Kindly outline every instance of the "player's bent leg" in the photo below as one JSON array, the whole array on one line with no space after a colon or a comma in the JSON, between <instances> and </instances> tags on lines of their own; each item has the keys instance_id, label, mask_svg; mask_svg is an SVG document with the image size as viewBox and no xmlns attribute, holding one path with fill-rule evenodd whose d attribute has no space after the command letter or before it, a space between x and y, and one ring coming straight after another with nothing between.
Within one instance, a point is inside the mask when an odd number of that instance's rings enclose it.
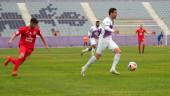
<instances>
[{"instance_id":1,"label":"player's bent leg","mask_svg":"<svg viewBox=\"0 0 170 96\"><path fill-rule=\"evenodd\" d=\"M20 53L18 57L15 61L14 66L12 73L12 76L17 76L17 71L21 63L25 60L24 55L24 53Z\"/></svg>"},{"instance_id":2,"label":"player's bent leg","mask_svg":"<svg viewBox=\"0 0 170 96\"><path fill-rule=\"evenodd\" d=\"M106 47L106 43L104 43L101 41L99 41L98 44L96 52L96 55L95 56L91 56L91 57L88 61L82 68L81 72L82 76L85 76L85 73L88 67L97 60L99 60L103 51L104 51L107 46Z\"/></svg>"},{"instance_id":3,"label":"player's bent leg","mask_svg":"<svg viewBox=\"0 0 170 96\"><path fill-rule=\"evenodd\" d=\"M88 47L83 50L82 49L81 56L85 55L83 54L92 50L93 46L89 46L91 47Z\"/></svg>"},{"instance_id":4,"label":"player's bent leg","mask_svg":"<svg viewBox=\"0 0 170 96\"><path fill-rule=\"evenodd\" d=\"M3 61L3 65L6 66L11 62L13 63L14 62L14 58L10 57L12 56L8 56L7 55L6 60L4 63Z\"/></svg>"},{"instance_id":5,"label":"player's bent leg","mask_svg":"<svg viewBox=\"0 0 170 96\"><path fill-rule=\"evenodd\" d=\"M15 64L13 69L12 76L17 76L17 72L20 66L26 59L30 54L26 53L25 55L21 54L20 54L18 59L15 60Z\"/></svg>"},{"instance_id":6,"label":"player's bent leg","mask_svg":"<svg viewBox=\"0 0 170 96\"><path fill-rule=\"evenodd\" d=\"M24 46L20 46L20 50L19 51L20 53L18 57L15 61L13 70L12 75L13 76L17 76L17 72L20 66L25 60L32 52L32 49L28 49Z\"/></svg>"},{"instance_id":7,"label":"player's bent leg","mask_svg":"<svg viewBox=\"0 0 170 96\"><path fill-rule=\"evenodd\" d=\"M88 61L81 69L81 75L84 76L85 76L85 73L89 66L95 62L97 59L98 61L101 56L101 54L97 54L96 52L96 56L92 56Z\"/></svg>"},{"instance_id":8,"label":"player's bent leg","mask_svg":"<svg viewBox=\"0 0 170 96\"><path fill-rule=\"evenodd\" d=\"M115 54L114 58L110 72L113 74L119 75L120 74L116 69L116 67L119 62L121 54L121 51L119 47L118 47L114 49Z\"/></svg>"}]
</instances>

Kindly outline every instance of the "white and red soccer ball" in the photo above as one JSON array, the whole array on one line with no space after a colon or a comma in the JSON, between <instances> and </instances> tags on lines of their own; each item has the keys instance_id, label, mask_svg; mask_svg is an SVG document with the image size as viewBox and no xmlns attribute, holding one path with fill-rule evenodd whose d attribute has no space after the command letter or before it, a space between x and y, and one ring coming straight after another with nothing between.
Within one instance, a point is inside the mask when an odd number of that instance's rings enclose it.
<instances>
[{"instance_id":1,"label":"white and red soccer ball","mask_svg":"<svg viewBox=\"0 0 170 96\"><path fill-rule=\"evenodd\" d=\"M128 66L128 70L133 71L135 71L137 68L137 64L134 62L129 62Z\"/></svg>"}]
</instances>

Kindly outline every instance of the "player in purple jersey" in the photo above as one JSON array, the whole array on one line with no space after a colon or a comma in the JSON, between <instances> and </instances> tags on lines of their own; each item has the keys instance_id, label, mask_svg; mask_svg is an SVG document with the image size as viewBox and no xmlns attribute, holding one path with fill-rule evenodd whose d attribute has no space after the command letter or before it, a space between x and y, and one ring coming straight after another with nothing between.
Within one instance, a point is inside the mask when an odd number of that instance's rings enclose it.
<instances>
[{"instance_id":1,"label":"player in purple jersey","mask_svg":"<svg viewBox=\"0 0 170 96\"><path fill-rule=\"evenodd\" d=\"M90 28L90 32L89 30L88 35L90 39L90 47L86 48L87 49L82 50L81 56L83 56L84 53L91 51L92 53L92 55L94 55L97 43L98 43L99 35L100 35L102 31L102 27L100 25L100 21L96 21L96 24Z\"/></svg>"},{"instance_id":2,"label":"player in purple jersey","mask_svg":"<svg viewBox=\"0 0 170 96\"><path fill-rule=\"evenodd\" d=\"M103 29L102 33L99 38L98 44L96 52L96 55L92 56L88 61L82 68L81 71L81 75L84 76L85 76L85 73L89 66L97 60L99 60L102 55L103 51L107 48L114 52L115 54L115 56L113 60L112 66L110 70L111 73L114 74L118 75L120 74L116 69L116 67L120 59L121 50L120 49L116 43L112 40L112 33L114 33L118 34L120 32L115 28L113 27L115 27L114 24L114 20L116 19L117 15L117 9L115 8L110 8L108 12L109 16L104 19L103 22Z\"/></svg>"}]
</instances>

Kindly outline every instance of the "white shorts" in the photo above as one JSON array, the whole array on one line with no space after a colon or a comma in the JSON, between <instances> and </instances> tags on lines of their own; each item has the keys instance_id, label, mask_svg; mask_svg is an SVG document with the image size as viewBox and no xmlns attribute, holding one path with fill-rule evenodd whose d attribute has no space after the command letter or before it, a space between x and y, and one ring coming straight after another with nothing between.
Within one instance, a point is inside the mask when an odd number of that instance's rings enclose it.
<instances>
[{"instance_id":1,"label":"white shorts","mask_svg":"<svg viewBox=\"0 0 170 96\"><path fill-rule=\"evenodd\" d=\"M97 48L96 53L101 54L102 54L103 51L107 48L113 51L114 51L115 48L119 48L117 44L111 39L113 38L100 38L98 44Z\"/></svg>"},{"instance_id":2,"label":"white shorts","mask_svg":"<svg viewBox=\"0 0 170 96\"><path fill-rule=\"evenodd\" d=\"M97 40L94 38L90 38L90 44L92 45L96 45L97 44Z\"/></svg>"}]
</instances>

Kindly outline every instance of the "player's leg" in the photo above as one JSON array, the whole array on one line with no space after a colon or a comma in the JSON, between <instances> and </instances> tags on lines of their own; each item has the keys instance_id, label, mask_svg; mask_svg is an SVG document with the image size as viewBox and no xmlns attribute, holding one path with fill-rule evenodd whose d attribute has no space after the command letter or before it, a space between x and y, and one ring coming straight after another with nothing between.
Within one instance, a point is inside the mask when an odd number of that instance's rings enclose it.
<instances>
[{"instance_id":1,"label":"player's leg","mask_svg":"<svg viewBox=\"0 0 170 96\"><path fill-rule=\"evenodd\" d=\"M24 57L26 53L26 47L21 45L19 48L19 55L17 59L15 59L13 63L14 65L12 73L13 76L16 76L17 75L17 71L20 65L20 64L24 59Z\"/></svg>"},{"instance_id":2,"label":"player's leg","mask_svg":"<svg viewBox=\"0 0 170 96\"><path fill-rule=\"evenodd\" d=\"M89 47L88 47L83 50L82 49L81 55L83 55L83 54L92 50L92 46L91 46Z\"/></svg>"},{"instance_id":3,"label":"player's leg","mask_svg":"<svg viewBox=\"0 0 170 96\"><path fill-rule=\"evenodd\" d=\"M160 47L160 39L156 40L158 41L158 47Z\"/></svg>"},{"instance_id":4,"label":"player's leg","mask_svg":"<svg viewBox=\"0 0 170 96\"><path fill-rule=\"evenodd\" d=\"M24 46L21 46L20 48L20 52L19 56L15 61L13 70L12 75L15 76L17 75L17 72L21 64L25 61L28 56L30 56L31 52L32 54L32 49L28 49Z\"/></svg>"},{"instance_id":5,"label":"player's leg","mask_svg":"<svg viewBox=\"0 0 170 96\"><path fill-rule=\"evenodd\" d=\"M163 47L163 39L160 40L161 43L161 47Z\"/></svg>"},{"instance_id":6,"label":"player's leg","mask_svg":"<svg viewBox=\"0 0 170 96\"><path fill-rule=\"evenodd\" d=\"M85 42L83 42L83 47L85 47Z\"/></svg>"},{"instance_id":7,"label":"player's leg","mask_svg":"<svg viewBox=\"0 0 170 96\"><path fill-rule=\"evenodd\" d=\"M142 47L142 55L144 53L145 47L144 38L141 43Z\"/></svg>"},{"instance_id":8,"label":"player's leg","mask_svg":"<svg viewBox=\"0 0 170 96\"><path fill-rule=\"evenodd\" d=\"M14 63L14 61L15 61L13 57L9 56L7 56L5 62L3 62L4 66L7 66L10 62Z\"/></svg>"},{"instance_id":9,"label":"player's leg","mask_svg":"<svg viewBox=\"0 0 170 96\"><path fill-rule=\"evenodd\" d=\"M84 76L85 76L85 73L87 69L88 69L90 65L94 63L95 61L100 59L101 55L101 54L96 53L95 57L94 54L88 61L81 69L81 75Z\"/></svg>"},{"instance_id":10,"label":"player's leg","mask_svg":"<svg viewBox=\"0 0 170 96\"><path fill-rule=\"evenodd\" d=\"M85 43L87 48L88 45L88 42Z\"/></svg>"},{"instance_id":11,"label":"player's leg","mask_svg":"<svg viewBox=\"0 0 170 96\"><path fill-rule=\"evenodd\" d=\"M140 55L141 53L141 41L142 40L138 39L138 49Z\"/></svg>"},{"instance_id":12,"label":"player's leg","mask_svg":"<svg viewBox=\"0 0 170 96\"><path fill-rule=\"evenodd\" d=\"M11 56L7 56L7 58L5 62L3 63L6 67L10 62L14 64L15 64L17 60L16 60ZM19 49L20 52L19 57L20 57L24 54L25 54L26 49L22 46L20 46L20 51ZM22 55L21 53L22 50Z\"/></svg>"},{"instance_id":13,"label":"player's leg","mask_svg":"<svg viewBox=\"0 0 170 96\"><path fill-rule=\"evenodd\" d=\"M94 49L96 45L96 42L94 38L91 38L90 41L91 46L86 48L87 49L82 50L81 56L83 56L83 54L90 51L94 51L96 49Z\"/></svg>"},{"instance_id":14,"label":"player's leg","mask_svg":"<svg viewBox=\"0 0 170 96\"><path fill-rule=\"evenodd\" d=\"M99 60L101 56L103 51L107 46L103 41L99 41L97 48L96 55L91 57L86 64L82 67L81 72L82 76L85 76L85 73L86 71L92 63L93 63L97 60Z\"/></svg>"},{"instance_id":15,"label":"player's leg","mask_svg":"<svg viewBox=\"0 0 170 96\"><path fill-rule=\"evenodd\" d=\"M112 65L110 72L114 74L118 75L121 73L117 72L116 67L119 62L121 54L121 51L117 44L112 40L110 42L109 49L113 51L115 54Z\"/></svg>"},{"instance_id":16,"label":"player's leg","mask_svg":"<svg viewBox=\"0 0 170 96\"><path fill-rule=\"evenodd\" d=\"M161 37L160 42L160 47L163 47L163 39Z\"/></svg>"},{"instance_id":17,"label":"player's leg","mask_svg":"<svg viewBox=\"0 0 170 96\"><path fill-rule=\"evenodd\" d=\"M96 44L92 45L91 55L93 55L91 56L95 55L95 50L96 52L95 48L96 50Z\"/></svg>"}]
</instances>

